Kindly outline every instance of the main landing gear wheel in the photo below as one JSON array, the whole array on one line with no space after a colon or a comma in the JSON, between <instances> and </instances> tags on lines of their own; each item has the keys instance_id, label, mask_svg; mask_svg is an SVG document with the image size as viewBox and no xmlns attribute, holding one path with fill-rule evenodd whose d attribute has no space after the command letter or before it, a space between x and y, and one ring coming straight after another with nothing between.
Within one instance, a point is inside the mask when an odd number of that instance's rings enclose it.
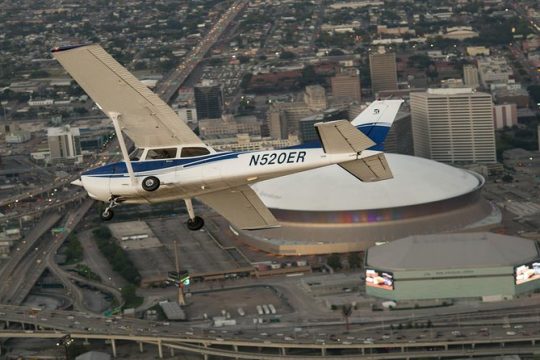
<instances>
[{"instance_id":1,"label":"main landing gear wheel","mask_svg":"<svg viewBox=\"0 0 540 360\"><path fill-rule=\"evenodd\" d=\"M192 219L189 219L187 222L187 226L189 230L195 231L199 230L204 226L204 222L203 218L199 217L200 216L196 216Z\"/></svg>"},{"instance_id":2,"label":"main landing gear wheel","mask_svg":"<svg viewBox=\"0 0 540 360\"><path fill-rule=\"evenodd\" d=\"M158 178L154 176L149 176L145 178L144 178L142 182L142 186L144 190L150 192L154 191L158 189L160 185L160 182Z\"/></svg>"},{"instance_id":3,"label":"main landing gear wheel","mask_svg":"<svg viewBox=\"0 0 540 360\"><path fill-rule=\"evenodd\" d=\"M105 209L100 215L101 219L104 221L108 221L112 219L114 215L113 210L109 209Z\"/></svg>"}]
</instances>

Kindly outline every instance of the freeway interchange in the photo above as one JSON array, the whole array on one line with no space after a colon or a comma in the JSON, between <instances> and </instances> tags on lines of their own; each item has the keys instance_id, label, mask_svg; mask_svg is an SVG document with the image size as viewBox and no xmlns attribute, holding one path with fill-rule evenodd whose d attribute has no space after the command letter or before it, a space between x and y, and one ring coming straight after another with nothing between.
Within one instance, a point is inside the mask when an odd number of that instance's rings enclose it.
<instances>
[{"instance_id":1,"label":"freeway interchange","mask_svg":"<svg viewBox=\"0 0 540 360\"><path fill-rule=\"evenodd\" d=\"M283 357L305 359L338 358L342 359L365 358L391 359L432 357L475 356L509 354L532 354L539 351L540 331L537 319L532 318L524 311L510 321L474 320L477 315L467 316L469 320L456 324L448 323L449 317L440 323L435 322L431 329L390 330L390 325L382 325L376 321L353 326L353 331L343 335L329 334L337 330L336 325L315 325L303 327L300 331L287 325L262 330L248 329L206 329L204 322L186 323L172 323L115 317L109 318L77 312L67 311L34 310L30 308L0 305L0 318L6 325L0 336L4 338L48 338L57 339L67 334L73 338L89 341L106 341L111 344L113 355L117 355L117 342L133 342L138 344L141 350L145 344L156 346L159 358L164 358L163 348L204 355L214 355L229 358L274 359ZM401 335L384 335L379 339L373 339L380 333ZM402 336L397 341L389 336ZM493 312L482 316L494 316Z\"/></svg>"}]
</instances>

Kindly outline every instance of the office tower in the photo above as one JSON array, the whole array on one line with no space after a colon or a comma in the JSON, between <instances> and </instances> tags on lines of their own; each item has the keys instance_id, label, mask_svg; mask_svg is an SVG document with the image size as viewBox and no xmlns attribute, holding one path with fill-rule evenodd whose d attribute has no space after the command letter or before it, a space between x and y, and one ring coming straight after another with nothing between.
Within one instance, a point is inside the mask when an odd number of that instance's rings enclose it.
<instances>
[{"instance_id":1,"label":"office tower","mask_svg":"<svg viewBox=\"0 0 540 360\"><path fill-rule=\"evenodd\" d=\"M329 109L323 112L301 119L299 122L299 136L302 143L318 140L320 140L318 133L316 129L315 124L321 122L327 122L337 120L346 120L348 115L346 109Z\"/></svg>"},{"instance_id":2,"label":"office tower","mask_svg":"<svg viewBox=\"0 0 540 360\"><path fill-rule=\"evenodd\" d=\"M361 90L359 73L358 69L354 68L344 68L337 74L331 78L331 83L332 93L334 100L338 98L347 98L353 101L361 102Z\"/></svg>"},{"instance_id":3,"label":"office tower","mask_svg":"<svg viewBox=\"0 0 540 360\"><path fill-rule=\"evenodd\" d=\"M324 87L317 85L309 85L311 86L306 86L304 96L304 101L308 108L314 111L321 111L326 109L327 105L326 96Z\"/></svg>"},{"instance_id":4,"label":"office tower","mask_svg":"<svg viewBox=\"0 0 540 360\"><path fill-rule=\"evenodd\" d=\"M494 123L496 129L501 129L505 127L511 127L518 124L517 115L517 108L516 104L508 104L494 105Z\"/></svg>"},{"instance_id":5,"label":"office tower","mask_svg":"<svg viewBox=\"0 0 540 360\"><path fill-rule=\"evenodd\" d=\"M201 84L194 86L194 92L197 116L198 119L219 118L221 117L223 109L223 93L221 85L211 81L203 80Z\"/></svg>"},{"instance_id":6,"label":"office tower","mask_svg":"<svg viewBox=\"0 0 540 360\"><path fill-rule=\"evenodd\" d=\"M463 73L464 85L471 88L477 88L479 87L479 83L478 70L474 65L465 65L463 68Z\"/></svg>"},{"instance_id":7,"label":"office tower","mask_svg":"<svg viewBox=\"0 0 540 360\"><path fill-rule=\"evenodd\" d=\"M62 159L75 159L77 162L82 161L82 156L80 142L80 135L79 128L72 128L68 125L63 127L54 127L48 128L47 133L48 142L51 160Z\"/></svg>"},{"instance_id":8,"label":"office tower","mask_svg":"<svg viewBox=\"0 0 540 360\"><path fill-rule=\"evenodd\" d=\"M491 163L496 162L496 155L493 113L493 102L490 94L479 92L475 92L469 88L452 88L450 89L429 89L425 92L412 93L410 98L414 147L415 155L443 162L453 163L458 162Z\"/></svg>"},{"instance_id":9,"label":"office tower","mask_svg":"<svg viewBox=\"0 0 540 360\"><path fill-rule=\"evenodd\" d=\"M397 81L397 75L396 58L395 53L374 53L369 55L370 71L372 87L372 91L374 95L383 90L398 90Z\"/></svg>"}]
</instances>

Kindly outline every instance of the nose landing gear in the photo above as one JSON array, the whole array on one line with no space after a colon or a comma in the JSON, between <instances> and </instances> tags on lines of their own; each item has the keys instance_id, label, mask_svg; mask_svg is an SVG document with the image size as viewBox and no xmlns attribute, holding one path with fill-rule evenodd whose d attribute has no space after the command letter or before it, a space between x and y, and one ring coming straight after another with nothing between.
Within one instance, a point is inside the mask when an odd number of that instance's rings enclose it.
<instances>
[{"instance_id":1,"label":"nose landing gear","mask_svg":"<svg viewBox=\"0 0 540 360\"><path fill-rule=\"evenodd\" d=\"M109 200L109 204L100 215L101 219L104 221L108 221L112 219L114 215L114 213L112 209L117 206L118 206L121 201L121 199L117 196L112 196Z\"/></svg>"},{"instance_id":2,"label":"nose landing gear","mask_svg":"<svg viewBox=\"0 0 540 360\"><path fill-rule=\"evenodd\" d=\"M200 230L204 225L204 219L198 216L195 216L194 210L193 208L192 201L189 197L188 199L185 199L185 202L189 217L187 224L188 229L194 231Z\"/></svg>"}]
</instances>

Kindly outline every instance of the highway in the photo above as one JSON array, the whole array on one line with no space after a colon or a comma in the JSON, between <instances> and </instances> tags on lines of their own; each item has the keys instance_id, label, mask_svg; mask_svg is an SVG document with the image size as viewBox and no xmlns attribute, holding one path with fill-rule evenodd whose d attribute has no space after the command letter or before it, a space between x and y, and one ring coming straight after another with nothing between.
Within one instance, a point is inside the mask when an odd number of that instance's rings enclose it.
<instances>
[{"instance_id":1,"label":"highway","mask_svg":"<svg viewBox=\"0 0 540 360\"><path fill-rule=\"evenodd\" d=\"M232 5L221 17L212 28L200 42L190 53L186 55L185 60L172 72L158 83L155 90L156 94L162 98L166 102L170 102L178 89L184 82L210 49L219 39L235 17L241 12L248 3L246 0L237 0Z\"/></svg>"},{"instance_id":2,"label":"highway","mask_svg":"<svg viewBox=\"0 0 540 360\"><path fill-rule=\"evenodd\" d=\"M274 341L263 340L255 341L218 337L214 339L208 338L199 338L183 334L168 335L148 334L127 334L123 331L111 331L99 334L88 331L30 330L17 330L8 329L0 331L0 338L47 338L58 339L68 334L74 339L95 340L107 340L111 342L113 355L117 357L116 346L116 341L131 341L139 343L142 350L144 344L157 345L159 358L163 358L163 347L180 350L185 352L239 359L277 359L290 358L306 360L311 359L384 359L434 358L452 358L458 356L472 357L508 354L533 355L540 350L540 336L513 337L509 336L497 339L468 340L458 339L451 341L433 341L392 343L362 344L325 343ZM15 320L10 320L12 326Z\"/></svg>"},{"instance_id":3,"label":"highway","mask_svg":"<svg viewBox=\"0 0 540 360\"><path fill-rule=\"evenodd\" d=\"M62 216L55 212L47 214L25 239L23 244L6 265L0 275L0 293L2 302L17 305L22 304L37 281L47 267L55 274L64 285L70 294L75 297L74 304L77 309L88 311L84 303L84 297L80 288L76 286L72 280L87 284L112 294L121 304L121 296L117 289L112 289L107 286L92 282L76 275L67 273L58 267L54 260L54 256L60 247L93 204L93 200L88 198L74 211L69 211L60 225L64 228L64 232L53 235L47 232Z\"/></svg>"},{"instance_id":4,"label":"highway","mask_svg":"<svg viewBox=\"0 0 540 360\"><path fill-rule=\"evenodd\" d=\"M50 212L45 214L27 236L21 241L21 245L13 251L12 256L0 271L0 301L4 303L10 302L14 299L15 295L19 288L24 285L20 279L28 274L34 267L40 256L39 249L36 245L41 238L49 235L45 233L60 220L62 216L56 212Z\"/></svg>"}]
</instances>

